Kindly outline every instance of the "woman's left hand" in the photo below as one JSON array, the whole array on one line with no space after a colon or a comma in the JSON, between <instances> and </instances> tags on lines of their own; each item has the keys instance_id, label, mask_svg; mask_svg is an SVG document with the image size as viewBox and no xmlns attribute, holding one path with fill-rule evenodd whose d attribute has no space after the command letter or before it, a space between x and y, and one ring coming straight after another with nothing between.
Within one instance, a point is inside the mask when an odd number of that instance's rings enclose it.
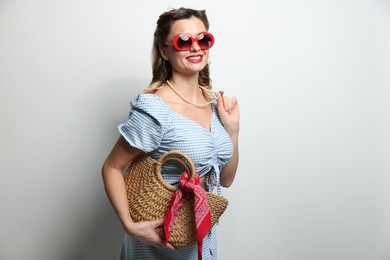
<instances>
[{"instance_id":1,"label":"woman's left hand","mask_svg":"<svg viewBox=\"0 0 390 260\"><path fill-rule=\"evenodd\" d=\"M229 135L237 135L239 130L239 117L240 117L238 101L235 97L229 98L228 96L222 95L225 93L222 91L217 92L221 95L217 102L217 106L221 121Z\"/></svg>"}]
</instances>

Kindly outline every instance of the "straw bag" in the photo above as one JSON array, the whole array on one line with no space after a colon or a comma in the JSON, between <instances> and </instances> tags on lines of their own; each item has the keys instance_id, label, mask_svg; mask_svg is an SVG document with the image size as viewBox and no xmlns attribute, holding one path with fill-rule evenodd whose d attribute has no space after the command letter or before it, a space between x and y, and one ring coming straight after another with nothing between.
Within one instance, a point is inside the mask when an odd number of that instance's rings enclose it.
<instances>
[{"instance_id":1,"label":"straw bag","mask_svg":"<svg viewBox=\"0 0 390 260\"><path fill-rule=\"evenodd\" d=\"M161 175L161 169L163 164L168 161L177 161L185 167L189 177L192 181L197 175L194 165L190 158L185 154L179 151L171 151L164 154L157 161L144 153L137 156L131 163L125 175L125 183L131 218L134 222L149 221L160 219L165 217L172 198L179 187L173 186L166 182ZM175 248L186 248L200 242L197 239L197 226L195 221L194 206L194 201L197 201L194 193L188 195L188 199L179 210L170 232L169 241ZM222 196L209 192L202 191L206 196L211 215L211 223L210 228L214 225L225 210L228 204L228 200ZM161 238L165 239L166 228L160 227L155 230ZM205 232L208 233L209 229Z\"/></svg>"}]
</instances>

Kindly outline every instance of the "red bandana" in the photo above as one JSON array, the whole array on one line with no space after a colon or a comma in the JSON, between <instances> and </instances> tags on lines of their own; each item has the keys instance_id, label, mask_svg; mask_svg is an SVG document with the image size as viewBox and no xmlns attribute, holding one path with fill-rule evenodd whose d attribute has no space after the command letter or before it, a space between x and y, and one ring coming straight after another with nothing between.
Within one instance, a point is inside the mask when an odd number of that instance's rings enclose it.
<instances>
[{"instance_id":1,"label":"red bandana","mask_svg":"<svg viewBox=\"0 0 390 260\"><path fill-rule=\"evenodd\" d=\"M184 172L181 176L180 181L180 185L172 197L172 198L168 207L164 223L165 236L165 240L166 244L168 243L171 231L173 227L174 221L178 213L186 201L189 194L193 192L195 196L194 208L196 228L197 233L198 255L198 259L201 260L202 258L202 243L203 239L207 234L211 227L211 215L210 210L205 192L200 185L200 179L197 173L194 180L188 180L188 173Z\"/></svg>"}]
</instances>

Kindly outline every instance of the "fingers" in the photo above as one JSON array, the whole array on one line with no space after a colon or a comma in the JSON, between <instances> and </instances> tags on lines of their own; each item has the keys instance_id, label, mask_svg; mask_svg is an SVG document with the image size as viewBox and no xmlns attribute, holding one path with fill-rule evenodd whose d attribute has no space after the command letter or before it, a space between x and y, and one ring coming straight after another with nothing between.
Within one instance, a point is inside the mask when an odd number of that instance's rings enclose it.
<instances>
[{"instance_id":1,"label":"fingers","mask_svg":"<svg viewBox=\"0 0 390 260\"><path fill-rule=\"evenodd\" d=\"M222 95L218 102L219 109L223 108L223 110L230 114L231 114L233 109L237 107L238 107L238 102L236 97L231 98Z\"/></svg>"},{"instance_id":2,"label":"fingers","mask_svg":"<svg viewBox=\"0 0 390 260\"><path fill-rule=\"evenodd\" d=\"M233 97L231 100L231 108L235 108L238 107L238 101L236 97Z\"/></svg>"},{"instance_id":3,"label":"fingers","mask_svg":"<svg viewBox=\"0 0 390 260\"><path fill-rule=\"evenodd\" d=\"M152 221L151 222L152 226L155 228L156 228L160 227L164 225L164 219L163 218L161 219L156 220Z\"/></svg>"},{"instance_id":4,"label":"fingers","mask_svg":"<svg viewBox=\"0 0 390 260\"><path fill-rule=\"evenodd\" d=\"M224 92L225 91L221 90L219 91L215 91L214 94L216 96L223 96Z\"/></svg>"},{"instance_id":5,"label":"fingers","mask_svg":"<svg viewBox=\"0 0 390 260\"><path fill-rule=\"evenodd\" d=\"M221 95L217 102L218 110L220 111L225 110L223 111L229 112L229 110L228 101L227 101L229 98L225 96L223 96L224 92L223 91L219 91L220 95Z\"/></svg>"},{"instance_id":6,"label":"fingers","mask_svg":"<svg viewBox=\"0 0 390 260\"><path fill-rule=\"evenodd\" d=\"M165 247L171 250L175 250L175 248L169 243L165 244L165 241L164 240L160 238L160 240L157 245L156 247L159 248L163 248Z\"/></svg>"},{"instance_id":7,"label":"fingers","mask_svg":"<svg viewBox=\"0 0 390 260\"><path fill-rule=\"evenodd\" d=\"M175 249L169 242L166 246L168 248L172 250L176 250Z\"/></svg>"},{"instance_id":8,"label":"fingers","mask_svg":"<svg viewBox=\"0 0 390 260\"><path fill-rule=\"evenodd\" d=\"M169 249L174 250L175 248L169 243L165 244L165 241L159 237L158 246L156 247L160 248L167 247ZM154 220L156 221L151 221L151 223L154 228L154 229L160 227L164 225L164 219L162 218L163 219Z\"/></svg>"},{"instance_id":9,"label":"fingers","mask_svg":"<svg viewBox=\"0 0 390 260\"><path fill-rule=\"evenodd\" d=\"M222 96L223 106L226 112L230 113L229 114L231 113L231 109L229 105L230 105L230 99L228 97L224 96Z\"/></svg>"},{"instance_id":10,"label":"fingers","mask_svg":"<svg viewBox=\"0 0 390 260\"><path fill-rule=\"evenodd\" d=\"M165 248L165 247L170 249L173 250L175 249L172 245L168 243L166 245L165 242L162 238L158 237L158 241L156 241L156 243L155 247L160 248Z\"/></svg>"}]
</instances>

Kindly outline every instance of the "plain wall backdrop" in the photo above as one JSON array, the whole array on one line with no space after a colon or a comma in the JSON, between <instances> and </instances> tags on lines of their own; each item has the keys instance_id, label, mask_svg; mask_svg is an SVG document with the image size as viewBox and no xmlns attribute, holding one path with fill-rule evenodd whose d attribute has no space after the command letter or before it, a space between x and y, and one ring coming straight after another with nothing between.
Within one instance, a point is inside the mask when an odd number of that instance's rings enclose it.
<instances>
[{"instance_id":1,"label":"plain wall backdrop","mask_svg":"<svg viewBox=\"0 0 390 260\"><path fill-rule=\"evenodd\" d=\"M239 99L241 112L240 163L235 184L222 192L231 202L221 219L219 229L219 259L226 260L390 260L390 2L385 0L347 0L203 1L166 1L80 0L76 1L22 0L0 0L0 141L0 260L100 260L117 259L124 233L104 193L100 170L104 160L118 136L116 125L127 119L130 99L151 81L150 54L155 23L159 15L170 8L183 6L206 10L216 42L211 51L211 73L214 88Z\"/></svg>"}]
</instances>

